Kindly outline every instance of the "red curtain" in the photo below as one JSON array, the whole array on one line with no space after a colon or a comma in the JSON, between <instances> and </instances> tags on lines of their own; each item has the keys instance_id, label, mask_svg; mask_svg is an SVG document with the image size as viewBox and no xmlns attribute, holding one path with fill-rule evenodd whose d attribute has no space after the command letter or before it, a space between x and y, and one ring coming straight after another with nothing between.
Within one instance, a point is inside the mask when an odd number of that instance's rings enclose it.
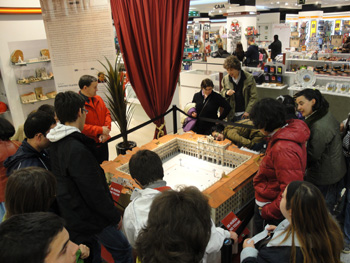
<instances>
[{"instance_id":1,"label":"red curtain","mask_svg":"<svg viewBox=\"0 0 350 263\"><path fill-rule=\"evenodd\" d=\"M123 55L124 63L129 76L130 82L142 106L147 114L151 119L164 113L169 107L173 97L181 66L187 27L189 7L190 0L111 0L112 11L114 22L121 51ZM154 122L160 128L164 122L164 118Z\"/></svg>"}]
</instances>

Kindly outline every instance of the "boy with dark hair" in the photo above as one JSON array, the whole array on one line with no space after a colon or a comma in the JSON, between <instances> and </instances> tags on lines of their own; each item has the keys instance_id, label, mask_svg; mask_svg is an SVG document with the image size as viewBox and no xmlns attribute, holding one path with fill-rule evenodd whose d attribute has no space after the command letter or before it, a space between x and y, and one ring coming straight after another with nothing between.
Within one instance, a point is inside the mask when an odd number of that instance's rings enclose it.
<instances>
[{"instance_id":1,"label":"boy with dark hair","mask_svg":"<svg viewBox=\"0 0 350 263\"><path fill-rule=\"evenodd\" d=\"M42 263L46 262L55 263L63 262L68 263L72 263L76 262L76 253L78 249L78 246L69 240L69 235L64 226L63 220L56 215L51 213L38 212L36 213L29 213L12 216L0 225L0 245L1 249L0 258L0 262L17 263Z\"/></svg>"},{"instance_id":2,"label":"boy with dark hair","mask_svg":"<svg viewBox=\"0 0 350 263\"><path fill-rule=\"evenodd\" d=\"M131 202L124 211L124 218L123 229L131 245L135 248L135 243L139 233L143 227L145 227L148 219L148 215L154 198L156 198L160 193L171 189L163 179L164 175L161 158L154 152L149 150L141 150L132 156L129 162L129 169L131 176L142 189L135 189L131 196ZM205 260L209 253L217 253L221 248L225 238L230 238L237 240L237 234L234 232L230 232L221 228L216 228L212 221L211 230L211 236L206 248Z\"/></svg>"},{"instance_id":3,"label":"boy with dark hair","mask_svg":"<svg viewBox=\"0 0 350 263\"><path fill-rule=\"evenodd\" d=\"M257 233L262 231L266 223L277 225L283 218L280 208L280 203L282 198L282 194L288 184L293 181L304 179L307 155L306 148L306 143L310 135L310 131L305 122L295 119L286 120L286 110L283 104L271 98L265 98L256 103L251 112L250 117L256 128L260 130L264 135L269 137L268 144L265 155L260 164L259 169L253 181L256 202L254 219Z\"/></svg>"},{"instance_id":4,"label":"boy with dark hair","mask_svg":"<svg viewBox=\"0 0 350 263\"><path fill-rule=\"evenodd\" d=\"M85 104L85 108L90 112L86 117L84 128L81 132L90 138L94 139L97 149L98 154L97 154L99 163L101 163L109 158L108 148L108 144L104 143L110 138L109 134L111 129L111 115L109 111L104 102L100 96L96 95L98 82L94 76L88 75L83 75L79 81L80 94L84 100Z\"/></svg>"},{"instance_id":5,"label":"boy with dark hair","mask_svg":"<svg viewBox=\"0 0 350 263\"><path fill-rule=\"evenodd\" d=\"M33 166L40 167L50 171L50 160L48 152L45 150L49 147L50 141L46 137L47 133L57 124L54 118L45 112L41 111L38 111L30 114L24 124L24 131L27 137L27 138L23 140L22 144L14 155L8 157L4 163L4 165L7 169L7 176L11 175L13 170L17 170L21 168Z\"/></svg>"},{"instance_id":6,"label":"boy with dark hair","mask_svg":"<svg viewBox=\"0 0 350 263\"><path fill-rule=\"evenodd\" d=\"M52 171L56 177L57 181L57 201L61 215L67 221L67 228L74 242L86 244L90 247L93 260L93 262L100 262L100 243L102 243L112 255L115 261L125 263L129 263L132 261L131 248L124 235L119 230L122 223L121 217L117 209L114 205L105 177L104 171L100 166L94 154L94 141L81 133L84 127L87 111L84 106L84 100L79 94L69 91L57 94L55 101L55 105L56 113L61 123L51 130L47 137L52 143L51 149L52 167Z\"/></svg>"}]
</instances>

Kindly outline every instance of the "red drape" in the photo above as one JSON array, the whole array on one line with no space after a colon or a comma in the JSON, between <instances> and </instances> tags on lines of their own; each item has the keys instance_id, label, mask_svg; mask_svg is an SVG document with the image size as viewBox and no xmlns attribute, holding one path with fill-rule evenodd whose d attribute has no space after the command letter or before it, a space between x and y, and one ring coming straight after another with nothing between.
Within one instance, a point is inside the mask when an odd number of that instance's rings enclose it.
<instances>
[{"instance_id":1,"label":"red drape","mask_svg":"<svg viewBox=\"0 0 350 263\"><path fill-rule=\"evenodd\" d=\"M121 51L123 55L124 63L129 76L130 82L142 106L147 114L151 119L164 113L169 107L172 100L181 66L187 26L189 6L190 0L111 0L112 11L114 22ZM164 117L154 123L159 127L164 123Z\"/></svg>"}]
</instances>

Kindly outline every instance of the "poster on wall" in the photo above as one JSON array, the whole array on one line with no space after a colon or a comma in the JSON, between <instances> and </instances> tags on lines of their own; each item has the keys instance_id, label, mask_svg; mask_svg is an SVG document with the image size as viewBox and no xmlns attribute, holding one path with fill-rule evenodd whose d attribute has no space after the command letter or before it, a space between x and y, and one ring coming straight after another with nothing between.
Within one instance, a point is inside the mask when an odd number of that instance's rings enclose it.
<instances>
[{"instance_id":1,"label":"poster on wall","mask_svg":"<svg viewBox=\"0 0 350 263\"><path fill-rule=\"evenodd\" d=\"M289 48L290 46L291 29L289 24L273 24L272 29L272 35L278 35L279 40L282 42L282 53L285 48Z\"/></svg>"},{"instance_id":2,"label":"poster on wall","mask_svg":"<svg viewBox=\"0 0 350 263\"><path fill-rule=\"evenodd\" d=\"M65 1L59 0L40 0L43 19L45 27L48 45L51 56L52 66L55 76L56 88L58 92L70 90L75 91L79 91L78 82L82 75L94 75L97 79L99 71L103 73L104 69L99 61L105 63L105 57L109 59L112 64L115 62L116 56L110 4L109 0L85 0L75 1L69 0ZM104 100L104 86L102 82L98 87L99 91L98 93Z\"/></svg>"}]
</instances>

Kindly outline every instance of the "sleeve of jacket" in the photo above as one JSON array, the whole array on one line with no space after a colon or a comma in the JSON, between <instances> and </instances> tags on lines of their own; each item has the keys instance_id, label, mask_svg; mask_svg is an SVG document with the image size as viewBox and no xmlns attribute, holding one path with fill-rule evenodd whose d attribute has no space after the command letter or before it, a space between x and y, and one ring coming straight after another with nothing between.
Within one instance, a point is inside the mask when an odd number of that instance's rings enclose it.
<instances>
[{"instance_id":1,"label":"sleeve of jacket","mask_svg":"<svg viewBox=\"0 0 350 263\"><path fill-rule=\"evenodd\" d=\"M82 133L90 137L96 138L103 133L103 129L102 126L93 125L89 124L84 124L84 127Z\"/></svg>"},{"instance_id":2,"label":"sleeve of jacket","mask_svg":"<svg viewBox=\"0 0 350 263\"><path fill-rule=\"evenodd\" d=\"M240 135L238 129L240 129L240 127L227 126L224 131L224 136L229 139L234 143L237 145L247 147L249 148L253 146L253 144L251 140L244 137Z\"/></svg>"},{"instance_id":3,"label":"sleeve of jacket","mask_svg":"<svg viewBox=\"0 0 350 263\"><path fill-rule=\"evenodd\" d=\"M126 208L124 212L123 221L123 231L129 242L132 247L135 247L135 243L138 233L138 232L136 229L135 222L135 218L133 209L130 207L134 204L131 202Z\"/></svg>"},{"instance_id":4,"label":"sleeve of jacket","mask_svg":"<svg viewBox=\"0 0 350 263\"><path fill-rule=\"evenodd\" d=\"M227 117L227 116L230 112L231 111L231 107L229 103L221 96L217 96L219 100L219 105L224 109L222 113L220 115L219 120L222 120Z\"/></svg>"},{"instance_id":5,"label":"sleeve of jacket","mask_svg":"<svg viewBox=\"0 0 350 263\"><path fill-rule=\"evenodd\" d=\"M285 147L282 143L279 148L277 146L273 153L273 162L277 180L279 184L280 191L278 197L270 203L266 205L262 208L261 214L263 218L268 219L280 219L282 216L280 209L280 203L282 198L282 194L285 189L290 182L298 180L303 180L304 172L302 166L302 162L299 155L293 150L289 147ZM294 147L299 147L301 152L301 147L297 145Z\"/></svg>"},{"instance_id":6,"label":"sleeve of jacket","mask_svg":"<svg viewBox=\"0 0 350 263\"><path fill-rule=\"evenodd\" d=\"M220 93L222 96L223 97L227 100L229 100L230 96L227 96L226 93L230 88L228 85L225 85L226 81L225 82L226 77L226 75L222 80L221 82L222 86L222 91L221 89Z\"/></svg>"},{"instance_id":7,"label":"sleeve of jacket","mask_svg":"<svg viewBox=\"0 0 350 263\"><path fill-rule=\"evenodd\" d=\"M112 121L111 114L108 108L106 107L105 121L104 126L107 126L111 131L111 123Z\"/></svg>"},{"instance_id":8,"label":"sleeve of jacket","mask_svg":"<svg viewBox=\"0 0 350 263\"><path fill-rule=\"evenodd\" d=\"M206 253L210 253L217 252L220 250L223 245L223 243L226 238L230 238L230 234L229 231L225 230L224 229L219 227L215 227L214 223L212 220L211 231L211 235L208 243L206 249Z\"/></svg>"},{"instance_id":9,"label":"sleeve of jacket","mask_svg":"<svg viewBox=\"0 0 350 263\"><path fill-rule=\"evenodd\" d=\"M113 225L118 224L121 218L119 213L117 209L114 205L113 200L109 191L103 181L106 178L100 178L101 174L104 176L104 173L99 173L96 169L101 169L98 164L91 152L89 150L80 148L74 148L71 155L75 158L71 158L68 167L69 174L74 181L77 187L80 194L84 200L91 210L103 217ZM97 168L96 163L98 166Z\"/></svg>"},{"instance_id":10,"label":"sleeve of jacket","mask_svg":"<svg viewBox=\"0 0 350 263\"><path fill-rule=\"evenodd\" d=\"M251 79L250 94L248 104L246 107L245 111L249 113L252 109L254 105L257 101L258 100L258 96L257 92L256 83L253 77L251 76L250 75Z\"/></svg>"},{"instance_id":11,"label":"sleeve of jacket","mask_svg":"<svg viewBox=\"0 0 350 263\"><path fill-rule=\"evenodd\" d=\"M308 156L307 157L307 161L308 163L313 162L317 162L321 157L330 141L333 139L333 135L328 132L328 133L323 129L317 127L315 128L311 128L311 135L309 140L307 144L307 152ZM317 123L313 124L317 126Z\"/></svg>"},{"instance_id":12,"label":"sleeve of jacket","mask_svg":"<svg viewBox=\"0 0 350 263\"><path fill-rule=\"evenodd\" d=\"M257 262L258 250L255 248L249 247L247 247L243 249L240 255L240 259L242 263L252 263Z\"/></svg>"}]
</instances>

